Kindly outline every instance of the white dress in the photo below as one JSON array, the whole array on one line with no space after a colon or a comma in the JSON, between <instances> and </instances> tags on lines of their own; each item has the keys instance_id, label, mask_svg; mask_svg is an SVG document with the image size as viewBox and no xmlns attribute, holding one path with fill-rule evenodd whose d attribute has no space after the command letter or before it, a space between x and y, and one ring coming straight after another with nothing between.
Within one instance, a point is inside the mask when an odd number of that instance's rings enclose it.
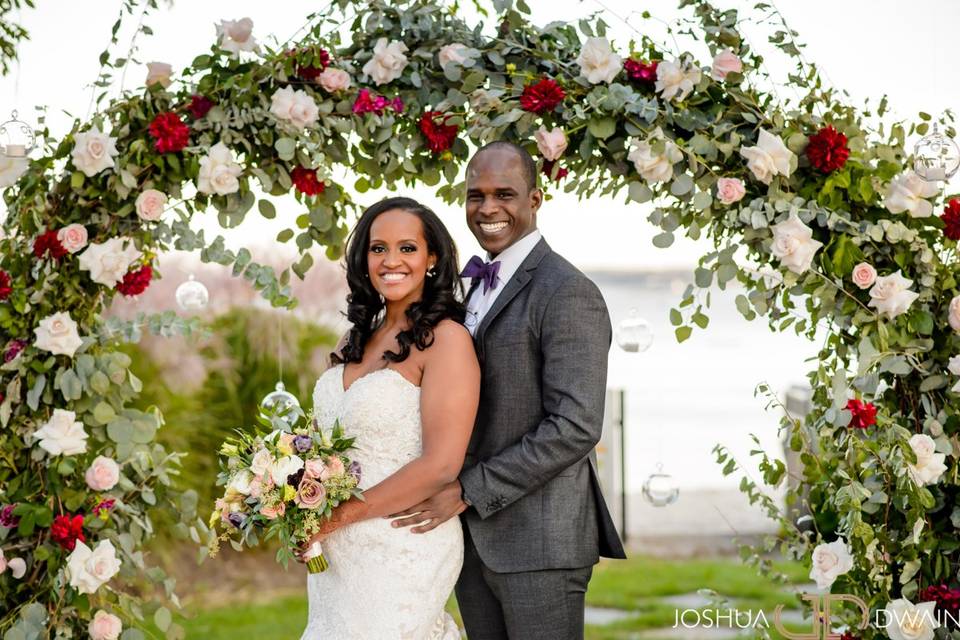
<instances>
[{"instance_id":1,"label":"white dress","mask_svg":"<svg viewBox=\"0 0 960 640\"><path fill-rule=\"evenodd\" d=\"M309 612L307 626L300 640L460 640L459 629L444 609L458 577L463 561L463 539L459 518L453 518L427 533L414 535L409 528L393 528L389 519L374 518L339 529L321 543L330 567L323 573L308 575ZM362 376L344 392L342 364L328 369L317 381L312 399L321 425L328 429L338 418L345 434L356 438L355 449L347 454L361 465L361 489L372 487L421 454L420 388L392 369L381 369Z\"/></svg>"}]
</instances>

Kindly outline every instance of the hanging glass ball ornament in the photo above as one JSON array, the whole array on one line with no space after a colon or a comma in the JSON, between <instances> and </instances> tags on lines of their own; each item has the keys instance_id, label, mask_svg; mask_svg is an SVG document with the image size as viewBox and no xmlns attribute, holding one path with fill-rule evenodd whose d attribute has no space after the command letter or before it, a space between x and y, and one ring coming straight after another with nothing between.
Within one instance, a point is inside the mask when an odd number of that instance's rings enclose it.
<instances>
[{"instance_id":1,"label":"hanging glass ball ornament","mask_svg":"<svg viewBox=\"0 0 960 640\"><path fill-rule=\"evenodd\" d=\"M9 158L25 158L36 146L36 137L32 127L26 123L18 119L18 113L15 109L11 114L11 119L0 124L0 143L3 155Z\"/></svg>"},{"instance_id":2,"label":"hanging glass ball ornament","mask_svg":"<svg viewBox=\"0 0 960 640\"><path fill-rule=\"evenodd\" d=\"M619 323L616 333L616 340L619 347L624 351L630 353L636 353L645 351L651 346L653 339L653 334L648 322L640 317L636 309L631 309L629 316Z\"/></svg>"},{"instance_id":3,"label":"hanging glass ball ornament","mask_svg":"<svg viewBox=\"0 0 960 640\"><path fill-rule=\"evenodd\" d=\"M190 274L188 280L180 284L175 293L175 297L178 304L184 311L195 311L204 309L207 305L209 300L209 293L204 284L196 280L193 274Z\"/></svg>"},{"instance_id":4,"label":"hanging glass ball ornament","mask_svg":"<svg viewBox=\"0 0 960 640\"><path fill-rule=\"evenodd\" d=\"M276 416L292 428L296 423L302 413L298 399L292 394L285 390L284 383L278 381L273 392L266 395L260 403L261 415L268 419L272 415Z\"/></svg>"},{"instance_id":5,"label":"hanging glass ball ornament","mask_svg":"<svg viewBox=\"0 0 960 640\"><path fill-rule=\"evenodd\" d=\"M669 474L663 473L663 465L658 463L656 472L650 475L644 483L642 489L642 495L650 504L656 507L662 507L670 505L676 502L680 492L673 478Z\"/></svg>"},{"instance_id":6,"label":"hanging glass ball ornament","mask_svg":"<svg viewBox=\"0 0 960 640\"><path fill-rule=\"evenodd\" d=\"M932 133L922 138L916 145L914 151L914 170L923 179L931 182L947 180L956 174L960 166L960 148L954 140L940 132L936 123L934 123Z\"/></svg>"}]
</instances>

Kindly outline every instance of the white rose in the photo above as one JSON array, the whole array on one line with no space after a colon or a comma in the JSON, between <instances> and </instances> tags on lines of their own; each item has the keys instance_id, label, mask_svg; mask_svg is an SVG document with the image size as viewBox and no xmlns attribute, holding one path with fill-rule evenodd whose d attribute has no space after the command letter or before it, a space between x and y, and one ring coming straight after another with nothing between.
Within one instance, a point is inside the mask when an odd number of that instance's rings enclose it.
<instances>
[{"instance_id":1,"label":"white rose","mask_svg":"<svg viewBox=\"0 0 960 640\"><path fill-rule=\"evenodd\" d=\"M294 454L290 456L285 456L273 463L270 468L270 472L271 478L276 485L281 486L286 483L288 476L294 474L302 468L304 464L302 459Z\"/></svg>"},{"instance_id":2,"label":"white rose","mask_svg":"<svg viewBox=\"0 0 960 640\"><path fill-rule=\"evenodd\" d=\"M33 433L33 437L39 440L39 446L53 456L60 455L73 455L85 453L87 436L81 422L77 421L75 412L61 409L55 409L50 419Z\"/></svg>"},{"instance_id":3,"label":"white rose","mask_svg":"<svg viewBox=\"0 0 960 640\"><path fill-rule=\"evenodd\" d=\"M628 155L628 159L633 162L638 173L649 183L669 181L673 175L673 165L683 159L683 154L673 141L665 138L661 129L657 127L650 135L647 140L634 140L632 148ZM654 145L650 142L656 140L664 140L665 145L661 153L654 153Z\"/></svg>"},{"instance_id":4,"label":"white rose","mask_svg":"<svg viewBox=\"0 0 960 640\"><path fill-rule=\"evenodd\" d=\"M897 213L908 212L911 217L918 218L930 217L933 213L933 205L926 199L935 196L939 193L940 189L937 182L928 182L910 169L894 178L889 185L884 205L891 213Z\"/></svg>"},{"instance_id":5,"label":"white rose","mask_svg":"<svg viewBox=\"0 0 960 640\"><path fill-rule=\"evenodd\" d=\"M820 242L812 239L812 229L803 223L795 212L791 212L787 220L771 227L773 234L773 242L771 248L771 252L779 261L782 266L797 274L803 274L810 268L814 255L824 245Z\"/></svg>"},{"instance_id":6,"label":"white rose","mask_svg":"<svg viewBox=\"0 0 960 640\"><path fill-rule=\"evenodd\" d=\"M91 280L108 287L114 287L117 283L121 282L128 271L131 264L142 257L142 253L136 249L131 239L126 237L116 237L101 243L91 243L79 257L79 268L90 272Z\"/></svg>"},{"instance_id":7,"label":"white rose","mask_svg":"<svg viewBox=\"0 0 960 640\"><path fill-rule=\"evenodd\" d=\"M717 196L721 203L728 206L741 200L745 195L745 186L742 180L735 178L719 178L717 184Z\"/></svg>"},{"instance_id":8,"label":"white rose","mask_svg":"<svg viewBox=\"0 0 960 640\"><path fill-rule=\"evenodd\" d=\"M774 176L778 175L789 176L791 172L791 161L796 157L786 146L781 139L762 129L759 133L757 146L741 148L740 153L748 162L748 167L757 179L765 184L769 184Z\"/></svg>"},{"instance_id":9,"label":"white rose","mask_svg":"<svg viewBox=\"0 0 960 640\"><path fill-rule=\"evenodd\" d=\"M711 73L711 77L716 80L721 81L725 80L727 75L732 72L737 73L741 73L743 69L742 60L731 50L727 49L717 54L713 62Z\"/></svg>"},{"instance_id":10,"label":"white rose","mask_svg":"<svg viewBox=\"0 0 960 640\"><path fill-rule=\"evenodd\" d=\"M875 268L871 265L862 261L854 267L851 278L855 285L861 289L866 289L870 287L875 283L878 274Z\"/></svg>"},{"instance_id":11,"label":"white rose","mask_svg":"<svg viewBox=\"0 0 960 640\"><path fill-rule=\"evenodd\" d=\"M903 277L899 269L895 274L878 277L869 292L871 299L868 306L876 308L878 313L892 319L907 311L913 302L918 298L919 294L908 289L914 282Z\"/></svg>"},{"instance_id":12,"label":"white rose","mask_svg":"<svg viewBox=\"0 0 960 640\"><path fill-rule=\"evenodd\" d=\"M592 37L585 42L576 63L580 66L581 73L591 84L608 83L612 82L622 69L622 59L613 50L610 42L606 38Z\"/></svg>"},{"instance_id":13,"label":"white rose","mask_svg":"<svg viewBox=\"0 0 960 640\"><path fill-rule=\"evenodd\" d=\"M408 49L404 43L397 41L388 42L386 38L380 38L374 48L372 57L364 66L362 71L378 85L389 83L399 77L407 64L407 58L404 54Z\"/></svg>"},{"instance_id":14,"label":"white rose","mask_svg":"<svg viewBox=\"0 0 960 640\"><path fill-rule=\"evenodd\" d=\"M815 580L819 589L829 589L838 577L850 571L853 567L853 560L849 549L843 538L839 538L830 544L822 543L815 548L812 555L812 564L809 578Z\"/></svg>"},{"instance_id":15,"label":"white rose","mask_svg":"<svg viewBox=\"0 0 960 640\"><path fill-rule=\"evenodd\" d=\"M69 253L73 254L82 249L87 245L88 239L88 233L85 226L77 223L74 223L60 229L57 233L57 238L60 243Z\"/></svg>"},{"instance_id":16,"label":"white rose","mask_svg":"<svg viewBox=\"0 0 960 640\"><path fill-rule=\"evenodd\" d=\"M118 573L121 565L120 561L116 556L115 549L109 540L102 540L93 551L82 542L78 540L75 548L68 558L66 571L70 585L82 594L90 594L96 591Z\"/></svg>"},{"instance_id":17,"label":"white rose","mask_svg":"<svg viewBox=\"0 0 960 640\"><path fill-rule=\"evenodd\" d=\"M25 560L19 557L15 557L7 561L7 565L10 570L13 577L19 580L26 574L26 564Z\"/></svg>"},{"instance_id":18,"label":"white rose","mask_svg":"<svg viewBox=\"0 0 960 640\"><path fill-rule=\"evenodd\" d=\"M951 301L949 305L948 317L948 321L952 329L956 332L960 333L960 296L956 296Z\"/></svg>"},{"instance_id":19,"label":"white rose","mask_svg":"<svg viewBox=\"0 0 960 640\"><path fill-rule=\"evenodd\" d=\"M8 157L0 152L0 188L6 188L14 185L19 179L28 170L28 159L24 157Z\"/></svg>"},{"instance_id":20,"label":"white rose","mask_svg":"<svg viewBox=\"0 0 960 640\"><path fill-rule=\"evenodd\" d=\"M668 101L675 98L680 101L684 100L693 90L700 81L701 77L701 72L699 68L680 60L672 61L663 60L657 65L657 79L655 85L656 92L660 92L662 98Z\"/></svg>"},{"instance_id":21,"label":"white rose","mask_svg":"<svg viewBox=\"0 0 960 640\"><path fill-rule=\"evenodd\" d=\"M952 374L960 376L960 355L952 357L948 363L948 369ZM960 393L960 381L958 381L951 390L954 393Z\"/></svg>"},{"instance_id":22,"label":"white rose","mask_svg":"<svg viewBox=\"0 0 960 640\"><path fill-rule=\"evenodd\" d=\"M242 470L232 477L227 487L227 489L234 491L243 495L249 495L251 492L251 484L253 480L253 475L250 471Z\"/></svg>"},{"instance_id":23,"label":"white rose","mask_svg":"<svg viewBox=\"0 0 960 640\"><path fill-rule=\"evenodd\" d=\"M237 178L242 174L242 168L236 162L230 149L220 141L210 149L207 156L201 157L197 183L198 192L209 194L227 195L238 191L240 186Z\"/></svg>"},{"instance_id":24,"label":"white rose","mask_svg":"<svg viewBox=\"0 0 960 640\"><path fill-rule=\"evenodd\" d=\"M558 127L548 131L545 126L541 126L534 135L538 148L541 154L546 160L555 161L562 157L568 145L566 136L562 128Z\"/></svg>"},{"instance_id":25,"label":"white rose","mask_svg":"<svg viewBox=\"0 0 960 640\"><path fill-rule=\"evenodd\" d=\"M98 456L87 470L85 474L85 481L90 488L95 491L107 491L113 488L118 483L120 476L120 467L113 459L103 456Z\"/></svg>"},{"instance_id":26,"label":"white rose","mask_svg":"<svg viewBox=\"0 0 960 640\"><path fill-rule=\"evenodd\" d=\"M916 484L922 486L936 483L947 468L945 464L945 453L935 453L936 444L931 437L925 434L914 434L908 442L917 458L916 464L908 463L909 474Z\"/></svg>"},{"instance_id":27,"label":"white rose","mask_svg":"<svg viewBox=\"0 0 960 640\"><path fill-rule=\"evenodd\" d=\"M137 214L142 220L149 221L154 221L159 220L168 201L167 195L155 189L148 189L139 194L135 202L135 206Z\"/></svg>"},{"instance_id":28,"label":"white rose","mask_svg":"<svg viewBox=\"0 0 960 640\"><path fill-rule=\"evenodd\" d=\"M147 64L148 70L148 74L145 82L146 86L150 86L154 84L159 84L165 88L169 87L171 83L171 77L173 70L171 64L160 62L151 62Z\"/></svg>"},{"instance_id":29,"label":"white rose","mask_svg":"<svg viewBox=\"0 0 960 640\"><path fill-rule=\"evenodd\" d=\"M272 102L270 111L277 119L291 124L299 131L316 123L319 115L318 107L312 98L302 90L296 90L288 86L275 92L272 97Z\"/></svg>"},{"instance_id":30,"label":"white rose","mask_svg":"<svg viewBox=\"0 0 960 640\"><path fill-rule=\"evenodd\" d=\"M71 153L74 166L88 177L93 177L105 169L114 167L114 158L119 153L116 147L116 138L108 136L100 131L99 127L94 127L85 132L75 134L74 138L75 144Z\"/></svg>"},{"instance_id":31,"label":"white rose","mask_svg":"<svg viewBox=\"0 0 960 640\"><path fill-rule=\"evenodd\" d=\"M885 624L879 626L884 629L891 640L933 640L935 636L934 631L939 625L935 614L936 601L925 602L915 605L908 600L902 598L888 603L884 608L885 616Z\"/></svg>"},{"instance_id":32,"label":"white rose","mask_svg":"<svg viewBox=\"0 0 960 640\"><path fill-rule=\"evenodd\" d=\"M242 51L252 52L258 50L258 45L256 39L252 37L253 22L250 18L246 17L240 20L222 20L220 25L215 26L220 48L237 55Z\"/></svg>"},{"instance_id":33,"label":"white rose","mask_svg":"<svg viewBox=\"0 0 960 640\"><path fill-rule=\"evenodd\" d=\"M117 640L122 632L122 622L118 617L103 610L98 610L95 614L88 628L91 640Z\"/></svg>"},{"instance_id":34,"label":"white rose","mask_svg":"<svg viewBox=\"0 0 960 640\"><path fill-rule=\"evenodd\" d=\"M254 456L252 460L250 469L252 473L258 476L263 476L273 464L273 459L271 453L266 449L260 449Z\"/></svg>"},{"instance_id":35,"label":"white rose","mask_svg":"<svg viewBox=\"0 0 960 640\"><path fill-rule=\"evenodd\" d=\"M323 89L331 93L344 90L350 87L351 83L350 75L345 70L328 67L318 76L317 81Z\"/></svg>"},{"instance_id":36,"label":"white rose","mask_svg":"<svg viewBox=\"0 0 960 640\"><path fill-rule=\"evenodd\" d=\"M58 312L41 320L38 327L34 328L35 336L34 346L42 350L46 350L55 355L65 355L72 357L76 351L81 346L82 341L78 334L78 326L67 312Z\"/></svg>"},{"instance_id":37,"label":"white rose","mask_svg":"<svg viewBox=\"0 0 960 640\"><path fill-rule=\"evenodd\" d=\"M454 43L443 46L439 51L438 58L441 67L445 67L446 65L451 63L461 65L468 59L470 51L468 47L460 43Z\"/></svg>"}]
</instances>

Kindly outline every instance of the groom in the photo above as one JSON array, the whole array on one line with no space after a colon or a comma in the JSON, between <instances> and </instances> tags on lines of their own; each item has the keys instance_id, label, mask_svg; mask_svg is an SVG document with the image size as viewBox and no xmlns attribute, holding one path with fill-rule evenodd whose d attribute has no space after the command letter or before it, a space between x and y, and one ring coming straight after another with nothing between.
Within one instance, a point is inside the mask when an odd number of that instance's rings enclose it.
<instances>
[{"instance_id":1,"label":"groom","mask_svg":"<svg viewBox=\"0 0 960 640\"><path fill-rule=\"evenodd\" d=\"M584 595L598 557L626 557L604 501L597 477L594 448L601 436L611 326L604 301L594 283L550 248L536 227L536 214L542 203L535 162L526 150L510 142L495 142L482 147L467 165L466 223L488 255L489 262L473 257L462 275L474 279L467 301L467 328L472 332L482 371L481 401L461 476L432 498L401 514L394 526L421 524L412 531L422 533L461 513L465 542L465 561L455 592L470 640L561 640L583 638Z\"/></svg>"}]
</instances>

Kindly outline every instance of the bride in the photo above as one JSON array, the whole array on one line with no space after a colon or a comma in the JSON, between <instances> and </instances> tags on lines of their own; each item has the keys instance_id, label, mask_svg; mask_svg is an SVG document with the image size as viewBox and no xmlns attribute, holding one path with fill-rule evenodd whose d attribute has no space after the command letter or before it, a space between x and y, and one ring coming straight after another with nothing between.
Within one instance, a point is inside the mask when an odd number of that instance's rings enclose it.
<instances>
[{"instance_id":1,"label":"bride","mask_svg":"<svg viewBox=\"0 0 960 640\"><path fill-rule=\"evenodd\" d=\"M365 210L352 233L347 246L348 319L353 325L332 356L333 365L317 380L313 398L317 416L326 428L339 419L346 435L356 437L352 458L360 464L365 501L353 500L341 505L313 541L321 540L330 568L308 577L309 619L301 640L379 639L449 640L461 638L456 625L444 609L459 574L463 558L463 541L459 518L450 519L427 534L413 535L409 529L393 527L389 516L421 502L458 477L474 423L479 394L480 374L471 336L462 324L465 312L457 294L461 292L456 249L447 229L431 210L409 198L389 198Z\"/></svg>"}]
</instances>

